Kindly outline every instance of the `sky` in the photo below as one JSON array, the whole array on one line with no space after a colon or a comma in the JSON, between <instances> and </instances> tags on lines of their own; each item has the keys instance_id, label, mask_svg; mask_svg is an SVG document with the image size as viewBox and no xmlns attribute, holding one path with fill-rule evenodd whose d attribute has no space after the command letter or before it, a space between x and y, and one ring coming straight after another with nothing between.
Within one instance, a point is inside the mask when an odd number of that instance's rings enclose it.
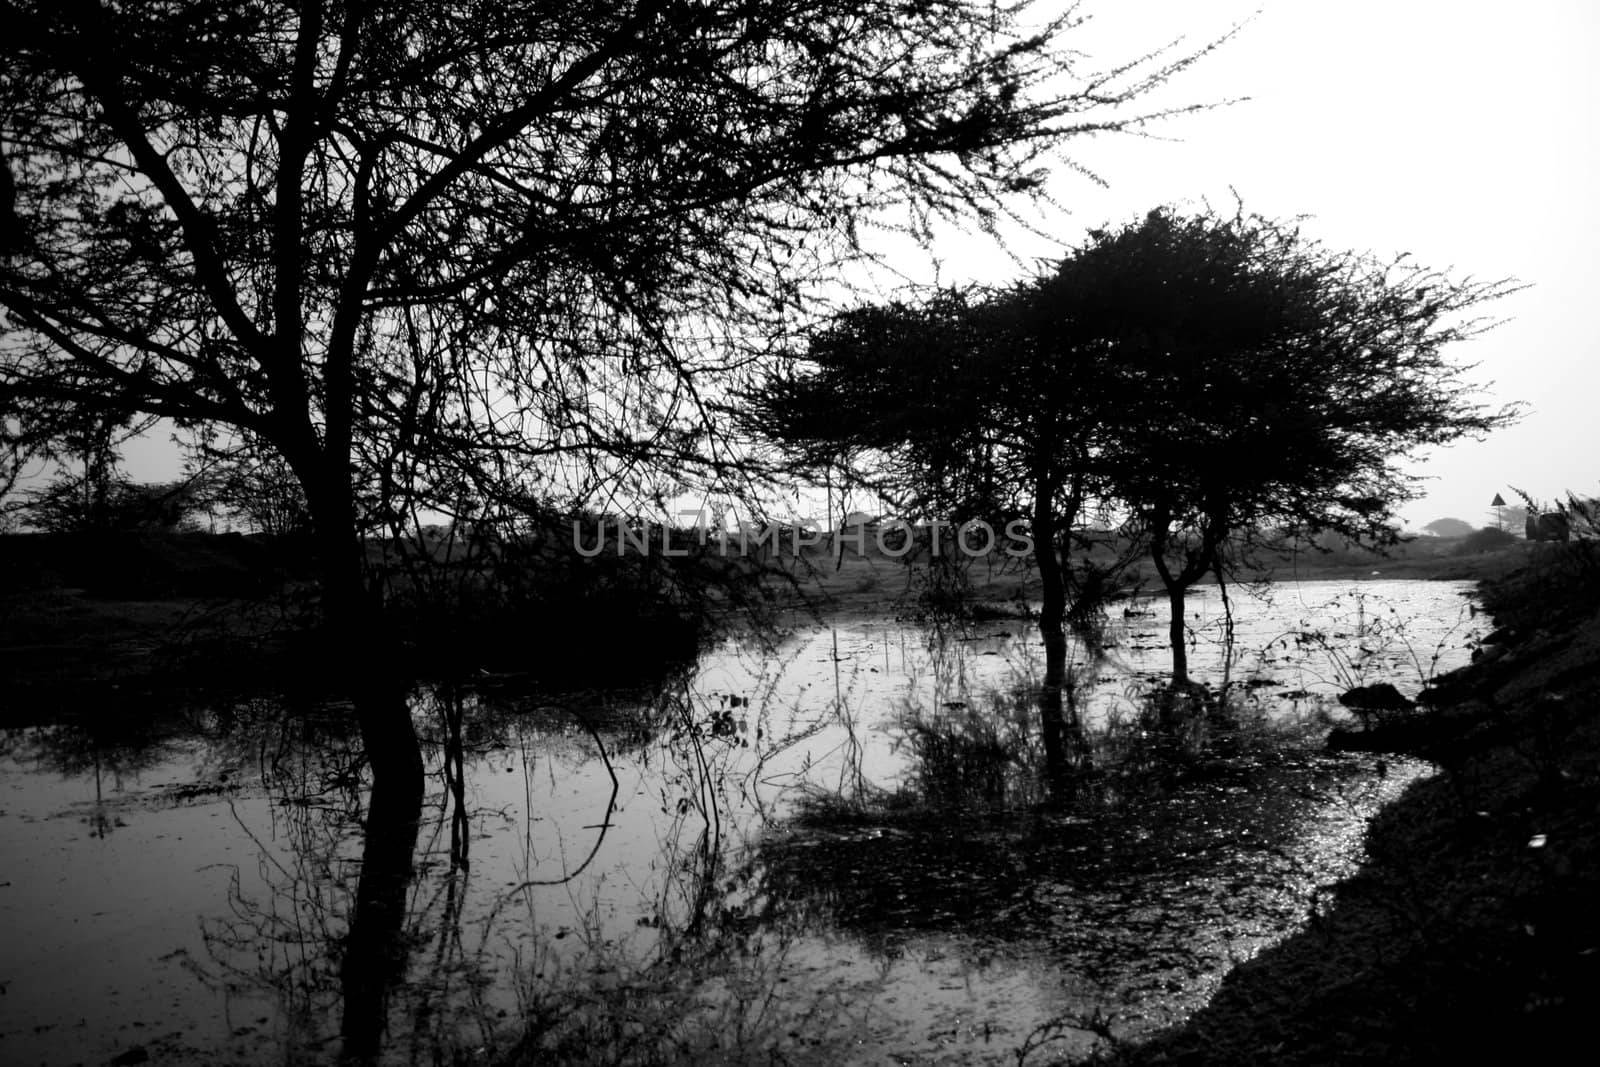
<instances>
[{"instance_id":1,"label":"sky","mask_svg":"<svg viewBox=\"0 0 1600 1067\"><path fill-rule=\"evenodd\" d=\"M1424 497L1399 511L1407 529L1447 516L1489 524L1496 493L1515 504L1514 486L1545 502L1571 491L1600 495L1600 334L1589 306L1600 289L1600 136L1600 5L1590 0L1529 0L1516 6L1472 0L1096 0L1081 9L1093 17L1071 40L1100 62L1129 57L1182 38L1178 50L1200 46L1244 22L1234 38L1146 102L1151 107L1238 101L1162 122L1148 136L1106 135L1073 141L1068 155L1103 178L1104 187L1063 169L1050 186L1066 213L1041 215L1038 225L1062 243L1009 236L1009 254L983 235L948 233L931 249L939 264L904 262L905 274L950 282L1005 282L1023 275L1013 256L1052 258L1089 228L1136 219L1158 205L1233 205L1235 191L1247 210L1278 218L1309 216L1302 230L1331 248L1368 251L1385 258L1406 251L1420 264L1482 279L1514 277L1528 287L1488 309L1505 324L1449 353L1466 365L1486 404L1524 403L1528 412L1517 426L1427 454L1410 469L1427 478ZM157 439L130 450L130 474L152 479L176 476L172 454Z\"/></svg>"},{"instance_id":2,"label":"sky","mask_svg":"<svg viewBox=\"0 0 1600 1067\"><path fill-rule=\"evenodd\" d=\"M1483 387L1482 403L1528 405L1521 423L1485 438L1431 451L1407 469L1426 478L1423 497L1399 510L1407 529L1450 515L1479 525L1493 522L1496 493L1515 504L1514 486L1545 502L1571 491L1600 496L1600 334L1592 308L1600 288L1600 135L1600 5L1590 0L1533 0L1516 6L1475 0L1207 0L1105 0L1082 8L1093 16L1080 35L1088 52L1103 59L1136 54L1183 36L1180 50L1213 40L1243 22L1236 36L1153 98L1155 105L1239 101L1162 122L1149 137L1109 135L1072 143L1069 156L1103 178L1104 187L1067 172L1050 189L1069 214L1040 221L1070 245L1095 226L1135 220L1160 204L1233 206L1236 191L1247 210L1278 218L1309 216L1302 230L1331 248L1411 257L1419 264L1485 280L1513 277L1528 287L1486 310L1504 324L1447 352L1452 362L1476 365L1466 380ZM1017 263L982 236L951 234L934 246L942 281L997 282L1021 277ZM1049 257L1052 245L1011 236L1010 251Z\"/></svg>"}]
</instances>

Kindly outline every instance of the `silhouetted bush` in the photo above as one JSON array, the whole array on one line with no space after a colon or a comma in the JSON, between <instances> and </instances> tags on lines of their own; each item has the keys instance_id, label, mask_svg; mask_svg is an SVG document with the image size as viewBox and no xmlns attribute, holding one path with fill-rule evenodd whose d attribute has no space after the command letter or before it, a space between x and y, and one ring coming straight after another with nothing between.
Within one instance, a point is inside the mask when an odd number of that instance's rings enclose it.
<instances>
[{"instance_id":1,"label":"silhouetted bush","mask_svg":"<svg viewBox=\"0 0 1600 1067\"><path fill-rule=\"evenodd\" d=\"M1498 550L1517 543L1519 539L1513 534L1507 531L1492 527L1484 527L1465 537L1456 549L1456 555L1469 555Z\"/></svg>"},{"instance_id":2,"label":"silhouetted bush","mask_svg":"<svg viewBox=\"0 0 1600 1067\"><path fill-rule=\"evenodd\" d=\"M1587 539L1568 543L1551 543L1532 546L1526 565L1501 579L1485 582L1482 588L1484 605L1502 626L1513 628L1535 628L1555 625L1563 619L1588 615L1600 602L1600 540Z\"/></svg>"}]
</instances>

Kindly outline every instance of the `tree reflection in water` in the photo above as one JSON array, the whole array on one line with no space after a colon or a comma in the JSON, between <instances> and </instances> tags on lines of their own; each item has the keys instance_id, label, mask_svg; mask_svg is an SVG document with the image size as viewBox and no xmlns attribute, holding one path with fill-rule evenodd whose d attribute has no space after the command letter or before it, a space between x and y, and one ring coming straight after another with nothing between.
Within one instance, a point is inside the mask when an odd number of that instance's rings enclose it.
<instances>
[{"instance_id":1,"label":"tree reflection in water","mask_svg":"<svg viewBox=\"0 0 1600 1067\"><path fill-rule=\"evenodd\" d=\"M94 800L86 822L93 837L103 838L124 824L106 795L122 795L130 781L170 756L180 745L171 723L158 722L134 708L127 708L112 694L106 694L94 714L77 716L58 725L10 728L0 731L0 754L22 765L47 769L63 777L93 776Z\"/></svg>"},{"instance_id":2,"label":"tree reflection in water","mask_svg":"<svg viewBox=\"0 0 1600 1067\"><path fill-rule=\"evenodd\" d=\"M363 830L364 841L359 879L340 970L343 1011L341 1029L345 1060L364 1063L376 1061L386 1027L389 991L403 980L407 969L407 900L422 803L421 793L400 784L380 780L372 789ZM464 837L452 840L452 868L446 880L449 888L441 931L441 942L458 917L454 898L455 874L465 866L456 864L458 843L464 848ZM451 807L459 810L462 794L454 790Z\"/></svg>"},{"instance_id":3,"label":"tree reflection in water","mask_svg":"<svg viewBox=\"0 0 1600 1067\"><path fill-rule=\"evenodd\" d=\"M337 1042L345 1062L376 1062L393 1033L397 993L414 1042L445 1037L429 1031L431 998L456 996L452 976L472 977L482 962L465 949L460 929L471 836L465 789L466 758L462 740L463 699L454 689L419 699L416 714L442 726L439 762L445 788L437 793L431 835L422 852L427 877L418 883L414 868L420 829L426 822L423 793L400 784L365 787L351 737L324 729L344 716L322 716L261 700L250 705L251 715L236 715L226 745L237 751L253 749L271 801L269 827L259 833L237 805L231 805L238 828L256 842L259 864L249 877L236 870L230 880L228 915L203 921L203 934L211 965L193 968L227 999L264 991L277 1004L285 1055L323 1059ZM446 835L448 861L441 872L430 858ZM436 939L438 948L418 964L420 947ZM326 1022L339 1020L337 1035L327 1031Z\"/></svg>"},{"instance_id":4,"label":"tree reflection in water","mask_svg":"<svg viewBox=\"0 0 1600 1067\"><path fill-rule=\"evenodd\" d=\"M680 680L644 700L610 699L551 708L518 694L483 695L452 685L420 691L413 710L437 775L425 798L366 785L354 768L353 738L329 736L301 708L272 720L265 700L234 716L225 750L254 753L272 801L265 830L230 802L238 829L257 843L257 870L232 872L226 914L202 922L208 961L194 961L191 969L228 1002L265 994L276 1006L284 1052L291 1057L378 1063L402 1048L428 1059L496 1047L523 1033L546 1048L595 1040L597 1021L614 1015L607 991L624 981L642 989L662 984L661 969L703 964L705 947L755 919L751 868L728 864L729 850L751 847L743 834L729 835L724 812L748 783L728 770L729 757L744 751L722 705L708 707ZM662 809L646 857L632 837L621 860L611 840L621 784L612 753L649 772ZM524 795L512 807L484 799L520 761ZM473 839L489 837L503 847L519 822L520 856L473 855ZM564 837L551 852L545 818L580 826L585 837L569 851ZM588 815L566 819L540 808L565 790ZM638 898L631 905L615 896L622 861ZM615 929L618 908L638 913L626 937ZM552 925L552 900L567 903Z\"/></svg>"},{"instance_id":5,"label":"tree reflection in water","mask_svg":"<svg viewBox=\"0 0 1600 1067\"><path fill-rule=\"evenodd\" d=\"M234 863L225 897L205 886L203 942L181 958L204 985L183 1010L228 1018L215 1060L234 1050L225 1034L261 1027L239 1060L448 1062L506 1056L511 1062L669 1060L787 1050L790 1031L859 1051L891 1015L903 1034L932 1032L913 1006L992 960L1048 956L1048 971L1089 988L1075 1005L1135 1003L1147 987L1199 990L1230 956L1305 914L1304 898L1282 888L1328 880L1298 869L1311 812L1357 770L1300 755L1254 723L1249 685L1227 701L1162 691L1126 696L1110 720L1100 702L1120 678L1072 644L1023 648L995 625L974 644L957 633L924 649L920 629L815 631L783 662L761 653L743 674L722 660L643 694L538 695L505 682L420 690L412 710L435 772L422 799L370 792L340 708L262 698L190 710L127 745L63 726L8 745L77 774L114 776L161 758L169 781L192 775L195 784L138 787L96 810L111 818L131 804L191 803L187 828L232 810L229 832L165 854ZM1019 994L1054 1013L1057 979L1021 976L1018 964L973 986L1010 1006ZM970 1018L976 1002L951 1000L949 1012ZM1340 848L1359 837L1347 827L1327 838Z\"/></svg>"}]
</instances>

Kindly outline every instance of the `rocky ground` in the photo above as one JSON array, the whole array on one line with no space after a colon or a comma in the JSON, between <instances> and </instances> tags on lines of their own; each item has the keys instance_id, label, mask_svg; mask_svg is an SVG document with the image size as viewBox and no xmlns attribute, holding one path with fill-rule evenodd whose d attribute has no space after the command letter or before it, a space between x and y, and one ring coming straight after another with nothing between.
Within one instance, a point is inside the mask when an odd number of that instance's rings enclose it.
<instances>
[{"instance_id":1,"label":"rocky ground","mask_svg":"<svg viewBox=\"0 0 1600 1067\"><path fill-rule=\"evenodd\" d=\"M1485 602L1501 627L1474 664L1444 679L1423 708L1375 724L1367 735L1335 735L1336 746L1407 752L1435 762L1439 773L1415 785L1371 823L1366 863L1357 875L1323 895L1302 932L1233 970L1212 1002L1182 1026L1140 1046L1112 1049L1109 1061L1130 1064L1295 1064L1509 1062L1548 1063L1591 1062L1593 1021L1600 1004L1600 627L1600 547L1592 542L1537 553L1520 572L1485 584Z\"/></svg>"}]
</instances>

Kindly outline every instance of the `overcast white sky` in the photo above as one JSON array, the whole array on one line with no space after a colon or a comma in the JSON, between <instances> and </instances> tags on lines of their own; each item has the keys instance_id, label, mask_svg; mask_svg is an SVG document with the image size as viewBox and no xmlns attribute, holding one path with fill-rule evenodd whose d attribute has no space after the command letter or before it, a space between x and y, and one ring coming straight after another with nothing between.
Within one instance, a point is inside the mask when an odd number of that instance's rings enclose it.
<instances>
[{"instance_id":1,"label":"overcast white sky","mask_svg":"<svg viewBox=\"0 0 1600 1067\"><path fill-rule=\"evenodd\" d=\"M1491 498L1515 485L1546 501L1569 489L1600 494L1600 386L1593 301L1600 288L1600 215L1596 203L1600 5L1591 0L1528 0L1516 6L1479 0L1097 0L1093 24L1077 39L1090 54L1108 59L1133 54L1182 35L1197 45L1260 11L1231 43L1173 84L1161 100L1173 103L1249 98L1230 107L1172 120L1159 129L1166 139L1107 137L1078 143L1073 155L1108 181L1105 189L1065 172L1053 189L1072 214L1050 224L1070 244L1088 227L1136 218L1157 205L1201 201L1230 205L1235 188L1250 210L1273 216L1311 215L1306 230L1330 246L1390 254L1409 251L1421 263L1483 278L1513 276L1531 285L1498 308L1511 322L1456 351L1456 360L1475 363L1489 403L1524 401L1531 409L1520 426L1439 452L1417 469L1431 478L1427 497L1401 511L1411 529L1445 515L1479 524L1492 519ZM938 246L943 281L1005 281L1020 275L1016 264L978 238L955 238ZM130 457L135 477L172 477L157 446ZM1023 252L1049 257L1056 249L1038 244Z\"/></svg>"},{"instance_id":2,"label":"overcast white sky","mask_svg":"<svg viewBox=\"0 0 1600 1067\"><path fill-rule=\"evenodd\" d=\"M1066 174L1052 188L1072 214L1063 225L1069 243L1089 227L1137 218L1156 205L1202 201L1229 207L1235 188L1249 210L1277 217L1311 215L1305 230L1330 246L1390 255L1408 251L1421 264L1486 279L1514 276L1531 287L1489 310L1512 321L1454 351L1454 361L1478 364L1471 379L1487 385L1486 402L1525 401L1530 412L1518 427L1431 454L1416 470L1429 477L1426 497L1401 510L1409 528L1449 515L1479 524L1492 520L1491 499L1514 485L1544 501L1570 490L1600 494L1600 382L1595 305L1600 286L1600 213L1596 207L1600 110L1600 5L1591 0L1532 0L1516 5L1468 0L1207 0L1100 0L1084 42L1092 54L1108 58L1183 34L1196 45L1257 14L1229 44L1175 82L1162 98L1171 103L1250 98L1226 108L1172 120L1159 128L1170 140L1106 137L1080 144L1072 154L1107 181L1106 189ZM1019 276L1016 265L969 237L939 245L944 281L998 281Z\"/></svg>"}]
</instances>

